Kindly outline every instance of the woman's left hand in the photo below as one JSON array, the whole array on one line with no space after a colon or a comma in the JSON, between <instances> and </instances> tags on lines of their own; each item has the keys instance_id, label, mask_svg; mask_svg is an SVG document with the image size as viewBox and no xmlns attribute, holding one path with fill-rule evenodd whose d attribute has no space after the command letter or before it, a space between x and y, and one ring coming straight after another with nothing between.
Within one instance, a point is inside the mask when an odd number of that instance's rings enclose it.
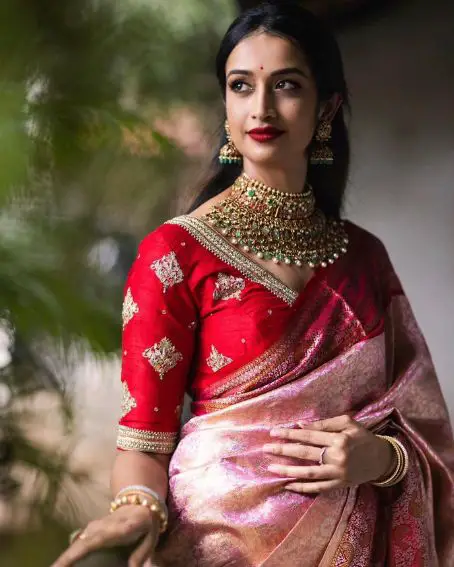
<instances>
[{"instance_id":1,"label":"woman's left hand","mask_svg":"<svg viewBox=\"0 0 454 567\"><path fill-rule=\"evenodd\" d=\"M267 469L282 476L292 477L292 482L286 485L285 489L307 494L324 492L336 488L357 485L376 480L388 472L394 460L393 449L387 441L378 437L347 415L301 425L299 429L273 429L270 433L272 437L291 440L291 443L278 443L266 444L263 448L265 452L319 462L323 450L323 463L310 466L302 466L270 465Z\"/></svg>"}]
</instances>

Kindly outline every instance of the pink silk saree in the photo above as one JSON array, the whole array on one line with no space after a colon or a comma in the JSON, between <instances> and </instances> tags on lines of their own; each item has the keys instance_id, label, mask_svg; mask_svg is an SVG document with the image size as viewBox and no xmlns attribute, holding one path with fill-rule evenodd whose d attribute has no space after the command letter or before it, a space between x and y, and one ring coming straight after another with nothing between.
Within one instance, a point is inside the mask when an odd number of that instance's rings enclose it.
<instances>
[{"instance_id":1,"label":"pink silk saree","mask_svg":"<svg viewBox=\"0 0 454 567\"><path fill-rule=\"evenodd\" d=\"M370 307L369 327L359 322L342 289L328 285L322 278L311 280L294 305L294 317L286 332L261 354L218 383L208 385L193 403L193 416L185 425L169 468L169 490L170 528L160 541L155 562L160 567L454 567L454 445L448 413L427 347L407 301L387 260L378 259L385 290L382 310ZM404 480L394 488L380 488L367 484L309 496L283 490L289 480L266 470L270 462L298 464L295 459L266 454L261 447L270 440L269 433L274 426L292 426L347 413L371 430L396 436L405 444L410 456L410 469ZM366 290L360 302L372 304Z\"/></svg>"}]
</instances>

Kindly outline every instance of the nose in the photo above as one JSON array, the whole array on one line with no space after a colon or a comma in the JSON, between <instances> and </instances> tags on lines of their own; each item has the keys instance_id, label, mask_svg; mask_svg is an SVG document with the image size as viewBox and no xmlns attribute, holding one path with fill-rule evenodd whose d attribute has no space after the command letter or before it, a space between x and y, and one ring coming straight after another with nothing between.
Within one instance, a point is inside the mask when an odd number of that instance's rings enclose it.
<instances>
[{"instance_id":1,"label":"nose","mask_svg":"<svg viewBox=\"0 0 454 567\"><path fill-rule=\"evenodd\" d=\"M260 88L257 88L254 95L253 100L252 113L251 115L254 120L263 121L271 118L275 118L277 114L275 109L274 98L273 94L269 92L265 85Z\"/></svg>"}]
</instances>

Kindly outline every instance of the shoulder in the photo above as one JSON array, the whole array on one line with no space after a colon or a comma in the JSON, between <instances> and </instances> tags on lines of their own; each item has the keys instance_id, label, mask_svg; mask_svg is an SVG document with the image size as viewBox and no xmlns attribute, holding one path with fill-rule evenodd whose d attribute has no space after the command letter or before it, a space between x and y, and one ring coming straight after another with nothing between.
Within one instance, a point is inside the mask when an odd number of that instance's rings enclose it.
<instances>
[{"instance_id":1,"label":"shoulder","mask_svg":"<svg viewBox=\"0 0 454 567\"><path fill-rule=\"evenodd\" d=\"M172 224L166 221L151 231L140 241L135 259L130 269L128 282L141 280L138 286L147 286L157 285L158 289L166 293L169 289L177 290L180 295L186 297L192 295L194 255L191 245L191 241L186 230L181 226ZM150 272L156 277L150 278ZM184 284L183 288L175 285Z\"/></svg>"},{"instance_id":2,"label":"shoulder","mask_svg":"<svg viewBox=\"0 0 454 567\"><path fill-rule=\"evenodd\" d=\"M402 285L395 270L387 250L381 239L369 231L350 221L344 221L345 228L349 236L350 258L354 265L362 271L366 271L375 281L380 288L383 288L386 296L390 296L403 293Z\"/></svg>"},{"instance_id":3,"label":"shoulder","mask_svg":"<svg viewBox=\"0 0 454 567\"><path fill-rule=\"evenodd\" d=\"M187 223L184 222L188 215L182 215L169 219L158 226L144 237L140 243L138 249L138 257L149 266L153 264L162 266L167 270L171 270L180 271L191 281L191 285L196 285L196 279L200 273L201 266L197 269L200 263L202 266L206 257L202 248L196 239L187 228Z\"/></svg>"},{"instance_id":4,"label":"shoulder","mask_svg":"<svg viewBox=\"0 0 454 567\"><path fill-rule=\"evenodd\" d=\"M374 234L366 229L355 223L349 220L344 220L344 226L348 233L351 240L353 244L367 246L372 246L384 247L382 241Z\"/></svg>"},{"instance_id":5,"label":"shoulder","mask_svg":"<svg viewBox=\"0 0 454 567\"><path fill-rule=\"evenodd\" d=\"M147 253L148 251L152 251L157 248L173 248L177 243L181 244L182 238L186 233L185 229L176 222L174 222L178 217L175 218L165 222L160 225L147 234L140 242L139 247L143 253Z\"/></svg>"},{"instance_id":6,"label":"shoulder","mask_svg":"<svg viewBox=\"0 0 454 567\"><path fill-rule=\"evenodd\" d=\"M344 228L346 229L349 239L350 250L356 255L366 256L371 256L376 258L386 259L388 254L385 246L379 237L362 227L348 220L344 220Z\"/></svg>"}]
</instances>

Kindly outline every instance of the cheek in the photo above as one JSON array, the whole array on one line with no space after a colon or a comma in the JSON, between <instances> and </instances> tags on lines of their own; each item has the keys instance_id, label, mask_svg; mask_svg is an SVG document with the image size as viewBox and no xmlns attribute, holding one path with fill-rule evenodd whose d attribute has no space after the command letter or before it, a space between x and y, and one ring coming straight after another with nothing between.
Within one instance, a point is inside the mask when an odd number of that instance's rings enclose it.
<instances>
[{"instance_id":1,"label":"cheek","mask_svg":"<svg viewBox=\"0 0 454 567\"><path fill-rule=\"evenodd\" d=\"M285 119L287 123L287 128L291 136L304 140L310 141L312 137L315 128L316 108L315 102L312 97L307 97L297 98L290 100L282 100L281 109L280 107L281 114Z\"/></svg>"},{"instance_id":2,"label":"cheek","mask_svg":"<svg viewBox=\"0 0 454 567\"><path fill-rule=\"evenodd\" d=\"M313 137L315 130L315 117L307 112L303 112L295 115L292 120L288 124L288 131L292 146L299 150L307 148Z\"/></svg>"},{"instance_id":3,"label":"cheek","mask_svg":"<svg viewBox=\"0 0 454 567\"><path fill-rule=\"evenodd\" d=\"M232 138L238 148L243 144L244 134L246 127L247 129L248 114L246 105L243 105L236 100L235 103L231 103L227 96L226 101L226 113L230 128Z\"/></svg>"}]
</instances>

